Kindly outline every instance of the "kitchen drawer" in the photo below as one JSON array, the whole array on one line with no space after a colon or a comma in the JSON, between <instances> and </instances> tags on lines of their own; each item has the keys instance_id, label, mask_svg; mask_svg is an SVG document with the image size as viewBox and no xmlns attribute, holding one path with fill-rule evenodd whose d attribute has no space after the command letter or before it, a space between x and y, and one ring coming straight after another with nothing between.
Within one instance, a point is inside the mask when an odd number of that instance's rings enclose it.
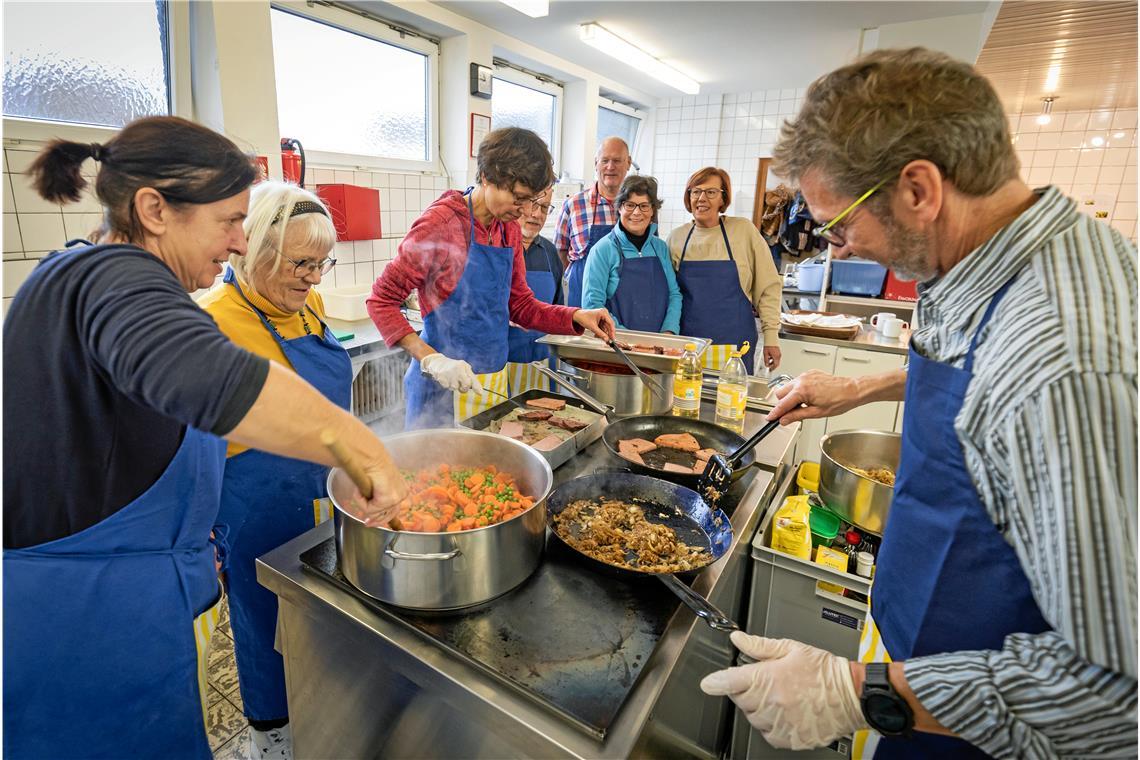
<instances>
[{"instance_id":1,"label":"kitchen drawer","mask_svg":"<svg viewBox=\"0 0 1140 760\"><path fill-rule=\"evenodd\" d=\"M853 429L895 431L899 402L876 402L858 407L847 413L828 419L826 426L827 433ZM904 357L898 354L842 348L837 351L834 374L843 377L854 377L876 374L903 367Z\"/></svg>"},{"instance_id":2,"label":"kitchen drawer","mask_svg":"<svg viewBox=\"0 0 1140 760\"><path fill-rule=\"evenodd\" d=\"M836 353L839 349L835 346L799 340L782 340L781 345L782 356L778 372L787 374L793 377L812 369L816 369L830 373L834 371Z\"/></svg>"}]
</instances>

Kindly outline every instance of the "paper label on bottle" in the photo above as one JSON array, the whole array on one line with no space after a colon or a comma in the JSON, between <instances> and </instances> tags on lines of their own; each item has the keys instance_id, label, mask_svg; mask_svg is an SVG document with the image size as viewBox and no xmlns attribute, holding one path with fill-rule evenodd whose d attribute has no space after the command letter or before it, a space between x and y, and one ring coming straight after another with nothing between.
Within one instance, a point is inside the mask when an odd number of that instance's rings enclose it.
<instances>
[{"instance_id":1,"label":"paper label on bottle","mask_svg":"<svg viewBox=\"0 0 1140 760\"><path fill-rule=\"evenodd\" d=\"M733 420L742 420L745 414L746 396L746 389L742 387L730 387L718 387L716 403L716 414L720 417Z\"/></svg>"},{"instance_id":2,"label":"paper label on bottle","mask_svg":"<svg viewBox=\"0 0 1140 760\"><path fill-rule=\"evenodd\" d=\"M692 381L677 379L674 382L674 405L683 409L699 409L701 386L701 380Z\"/></svg>"}]
</instances>

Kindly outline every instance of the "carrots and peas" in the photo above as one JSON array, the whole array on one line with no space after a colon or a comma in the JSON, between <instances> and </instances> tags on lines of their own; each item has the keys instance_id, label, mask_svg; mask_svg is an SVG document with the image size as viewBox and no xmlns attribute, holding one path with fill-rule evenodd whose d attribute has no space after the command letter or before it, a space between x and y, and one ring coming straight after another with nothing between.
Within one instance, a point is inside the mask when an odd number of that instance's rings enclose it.
<instances>
[{"instance_id":1,"label":"carrots and peas","mask_svg":"<svg viewBox=\"0 0 1140 760\"><path fill-rule=\"evenodd\" d=\"M401 470L402 474L408 484L410 496L401 506L398 516L405 530L421 532L451 532L471 529L503 522L521 514L533 505L533 499L520 493L512 476L499 471L493 466L478 468L456 468L444 463L436 467L415 471Z\"/></svg>"}]
</instances>

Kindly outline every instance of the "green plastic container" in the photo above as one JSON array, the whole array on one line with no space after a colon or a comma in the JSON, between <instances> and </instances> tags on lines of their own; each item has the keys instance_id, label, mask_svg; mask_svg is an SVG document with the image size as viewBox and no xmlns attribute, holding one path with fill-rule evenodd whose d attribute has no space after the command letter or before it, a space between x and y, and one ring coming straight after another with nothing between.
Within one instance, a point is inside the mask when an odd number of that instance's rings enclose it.
<instances>
[{"instance_id":1,"label":"green plastic container","mask_svg":"<svg viewBox=\"0 0 1140 760\"><path fill-rule=\"evenodd\" d=\"M809 520L813 547L821 545L829 545L831 541L835 539L838 534L841 523L841 519L829 511L812 506Z\"/></svg>"}]
</instances>

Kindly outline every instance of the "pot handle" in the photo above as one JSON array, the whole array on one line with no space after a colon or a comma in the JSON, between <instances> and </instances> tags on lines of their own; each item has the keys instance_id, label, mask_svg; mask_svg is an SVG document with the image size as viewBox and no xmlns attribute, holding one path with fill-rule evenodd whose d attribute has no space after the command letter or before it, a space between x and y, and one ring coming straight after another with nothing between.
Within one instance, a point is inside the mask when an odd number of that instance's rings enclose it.
<instances>
[{"instance_id":1,"label":"pot handle","mask_svg":"<svg viewBox=\"0 0 1140 760\"><path fill-rule=\"evenodd\" d=\"M556 372L550 369L540 361L530 363L536 370L570 392L574 396L588 405L593 410L607 417L614 411L614 407L603 404L591 395L574 386Z\"/></svg>"},{"instance_id":2,"label":"pot handle","mask_svg":"<svg viewBox=\"0 0 1140 760\"><path fill-rule=\"evenodd\" d=\"M695 592L672 574L659 574L658 578L687 606L710 627L714 629L728 632L740 630L739 626L706 599Z\"/></svg>"},{"instance_id":3,"label":"pot handle","mask_svg":"<svg viewBox=\"0 0 1140 760\"><path fill-rule=\"evenodd\" d=\"M430 561L443 561L452 559L458 556L462 553L460 549L455 548L448 552L434 553L411 553L400 551L393 547L400 536L396 535L384 550L385 555L395 560Z\"/></svg>"}]
</instances>

